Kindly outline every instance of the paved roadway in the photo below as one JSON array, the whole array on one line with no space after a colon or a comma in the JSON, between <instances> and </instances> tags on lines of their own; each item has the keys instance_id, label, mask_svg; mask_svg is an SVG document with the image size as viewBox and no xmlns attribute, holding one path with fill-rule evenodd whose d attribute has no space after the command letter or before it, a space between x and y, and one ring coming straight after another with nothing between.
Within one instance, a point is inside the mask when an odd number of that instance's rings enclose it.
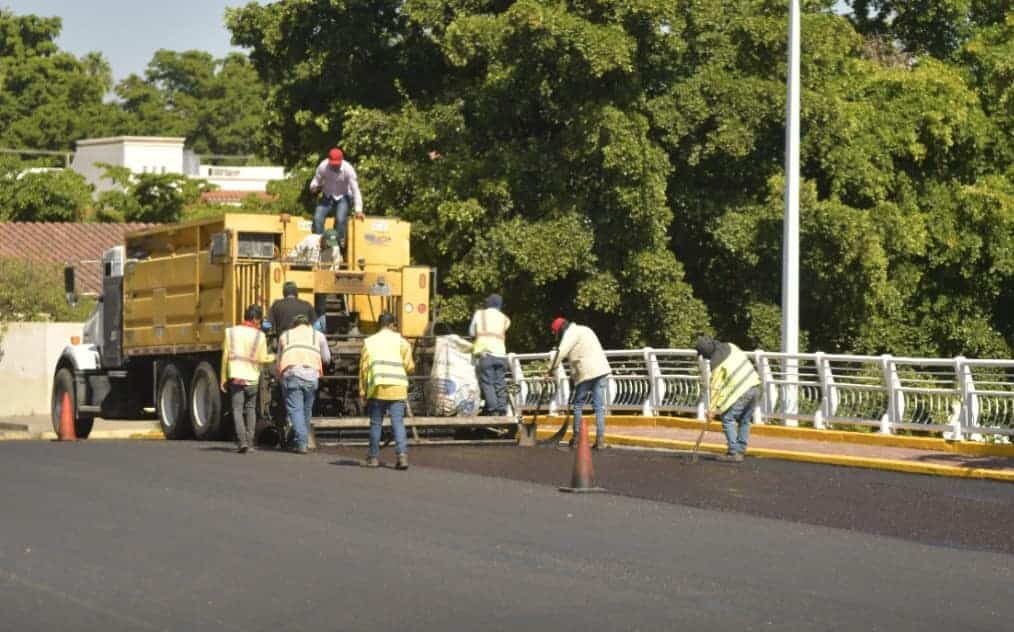
<instances>
[{"instance_id":1,"label":"paved roadway","mask_svg":"<svg viewBox=\"0 0 1014 632\"><path fill-rule=\"evenodd\" d=\"M354 466L359 451L301 457L268 451L244 456L226 452L224 446L184 442L0 442L0 630L543 630L663 630L696 627L707 630L1009 630L1014 612L1014 557L1009 552L1013 486L922 477L859 479L870 500L845 510L882 514L885 489L908 489L910 501L890 509L932 523L975 519L966 529L991 534L990 520L1006 520L1007 544L991 544L991 537L967 538L962 548L925 544L918 528L904 538L881 536L864 529L840 529L765 516L766 499L757 511L701 508L699 497L749 498L757 484L794 484L783 492L785 507L813 503L819 489L850 486L849 469L751 462L744 469L713 463L685 467L662 462L658 456L612 451L596 460L602 484L618 488L635 480L688 481L679 493L654 500L615 495L570 496L555 491L559 481L512 480L520 468L533 477L543 468L566 472L569 455L552 450L480 449L415 449L411 471L367 470ZM463 473L480 461L511 478Z\"/></svg>"}]
</instances>

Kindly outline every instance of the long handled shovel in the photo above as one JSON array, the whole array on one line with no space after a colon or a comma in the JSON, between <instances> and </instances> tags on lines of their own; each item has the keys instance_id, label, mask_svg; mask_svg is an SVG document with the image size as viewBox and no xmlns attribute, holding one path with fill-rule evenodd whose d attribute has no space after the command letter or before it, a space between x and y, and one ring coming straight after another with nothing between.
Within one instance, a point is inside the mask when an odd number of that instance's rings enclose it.
<instances>
[{"instance_id":1,"label":"long handled shovel","mask_svg":"<svg viewBox=\"0 0 1014 632\"><path fill-rule=\"evenodd\" d=\"M704 436L708 430L713 416L713 411L708 411L705 423L696 441L688 461L691 463L697 463L698 459L699 448L702 442Z\"/></svg>"}]
</instances>

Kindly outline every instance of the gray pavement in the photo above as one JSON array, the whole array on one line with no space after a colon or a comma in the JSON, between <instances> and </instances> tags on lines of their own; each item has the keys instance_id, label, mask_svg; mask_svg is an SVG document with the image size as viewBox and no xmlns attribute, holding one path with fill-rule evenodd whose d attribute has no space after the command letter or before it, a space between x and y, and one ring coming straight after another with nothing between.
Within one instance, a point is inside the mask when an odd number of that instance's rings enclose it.
<instances>
[{"instance_id":1,"label":"gray pavement","mask_svg":"<svg viewBox=\"0 0 1014 632\"><path fill-rule=\"evenodd\" d=\"M1010 595L1014 557L1001 553L934 546L858 532L613 495L571 496L556 492L557 479L543 484L415 466L407 472L361 469L349 457L325 454L302 457L266 451L240 457L225 446L187 442L0 442L0 488L5 502L0 538L0 630L308 630L518 630L655 630L699 627L709 630L996 630L1008 627L1014 610Z\"/></svg>"}]
</instances>

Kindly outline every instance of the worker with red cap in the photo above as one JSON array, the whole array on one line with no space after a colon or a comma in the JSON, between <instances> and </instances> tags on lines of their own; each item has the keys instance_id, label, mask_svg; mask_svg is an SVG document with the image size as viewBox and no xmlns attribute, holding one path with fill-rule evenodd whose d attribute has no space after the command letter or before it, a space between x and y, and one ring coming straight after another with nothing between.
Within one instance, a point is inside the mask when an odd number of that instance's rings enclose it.
<instances>
[{"instance_id":1,"label":"worker with red cap","mask_svg":"<svg viewBox=\"0 0 1014 632\"><path fill-rule=\"evenodd\" d=\"M605 411L606 389L611 368L597 335L589 327L570 322L561 316L552 321L551 330L559 342L557 352L549 369L549 374L553 373L560 362L565 358L569 364L575 387L573 399L573 436L570 443L572 447L581 429L583 407L590 395L596 418L596 436L594 449L605 449Z\"/></svg>"},{"instance_id":2,"label":"worker with red cap","mask_svg":"<svg viewBox=\"0 0 1014 632\"><path fill-rule=\"evenodd\" d=\"M356 172L352 165L344 159L343 151L338 148L331 148L328 153L328 157L320 162L309 186L311 193L321 195L314 213L313 224L313 234L323 234L326 218L333 212L335 216L335 227L339 243L344 247L346 235L346 222L348 217L350 202L353 206L356 217L361 219L363 215L363 205Z\"/></svg>"}]
</instances>

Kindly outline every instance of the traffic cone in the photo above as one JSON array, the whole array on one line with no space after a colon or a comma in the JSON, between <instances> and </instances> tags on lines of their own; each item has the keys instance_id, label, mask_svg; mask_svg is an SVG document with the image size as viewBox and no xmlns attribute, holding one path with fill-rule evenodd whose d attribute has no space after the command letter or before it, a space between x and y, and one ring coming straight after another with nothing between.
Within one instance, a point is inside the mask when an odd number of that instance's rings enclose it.
<instances>
[{"instance_id":1,"label":"traffic cone","mask_svg":"<svg viewBox=\"0 0 1014 632\"><path fill-rule=\"evenodd\" d=\"M61 403L59 438L60 441L77 441L73 414L73 409L70 394L64 391Z\"/></svg>"},{"instance_id":2,"label":"traffic cone","mask_svg":"<svg viewBox=\"0 0 1014 632\"><path fill-rule=\"evenodd\" d=\"M582 424L577 443L575 454L571 485L570 487L560 487L559 491L575 493L584 493L605 492L603 488L594 486L594 476L591 451L588 441L587 430L587 421Z\"/></svg>"}]
</instances>

